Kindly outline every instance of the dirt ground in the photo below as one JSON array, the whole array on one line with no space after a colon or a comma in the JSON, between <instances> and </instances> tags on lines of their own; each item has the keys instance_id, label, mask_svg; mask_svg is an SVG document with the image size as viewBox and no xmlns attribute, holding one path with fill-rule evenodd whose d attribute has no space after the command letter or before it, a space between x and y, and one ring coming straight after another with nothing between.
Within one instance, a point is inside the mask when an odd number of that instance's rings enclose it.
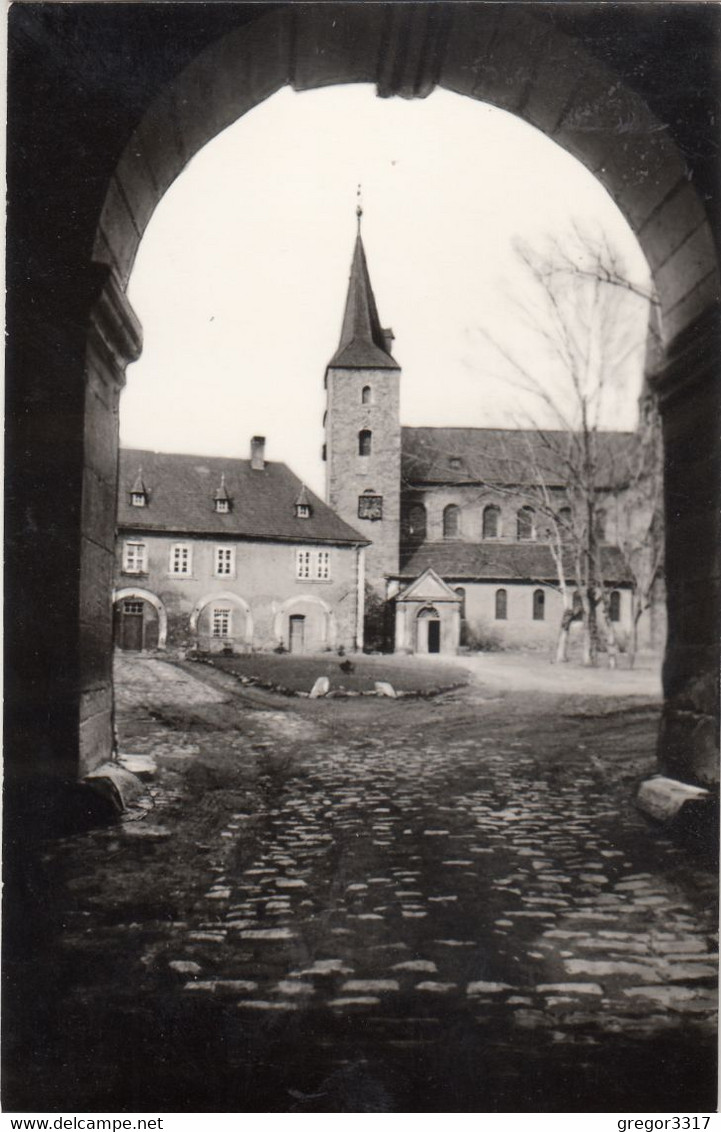
<instances>
[{"instance_id":1,"label":"dirt ground","mask_svg":"<svg viewBox=\"0 0 721 1132\"><path fill-rule=\"evenodd\" d=\"M431 700L293 700L250 687L206 666L123 658L117 669L117 719L122 751L151 756L158 766L144 801L122 823L49 843L33 881L39 911L11 962L6 1004L4 1099L6 1110L313 1112L711 1111L715 1104L716 881L712 868L644 820L632 804L636 785L652 768L659 707L656 672L590 675L566 668L550 673L504 655L476 659L469 686Z\"/></svg>"}]
</instances>

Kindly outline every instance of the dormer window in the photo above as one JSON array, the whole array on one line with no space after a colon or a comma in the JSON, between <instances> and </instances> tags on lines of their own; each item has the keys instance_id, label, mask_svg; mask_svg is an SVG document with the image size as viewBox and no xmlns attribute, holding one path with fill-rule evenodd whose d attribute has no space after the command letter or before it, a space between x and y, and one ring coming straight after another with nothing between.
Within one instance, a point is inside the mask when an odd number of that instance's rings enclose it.
<instances>
[{"instance_id":1,"label":"dormer window","mask_svg":"<svg viewBox=\"0 0 721 1132\"><path fill-rule=\"evenodd\" d=\"M230 512L230 498L227 491L224 473L221 477L221 483L214 496L214 509L216 513L222 514L226 514Z\"/></svg>"},{"instance_id":2,"label":"dormer window","mask_svg":"<svg viewBox=\"0 0 721 1132\"><path fill-rule=\"evenodd\" d=\"M455 470L459 470L462 466L462 460L458 457L454 456L449 458L449 466Z\"/></svg>"},{"instance_id":3,"label":"dormer window","mask_svg":"<svg viewBox=\"0 0 721 1132\"><path fill-rule=\"evenodd\" d=\"M309 519L312 513L312 509L304 484L294 504L295 517L301 519Z\"/></svg>"},{"instance_id":4,"label":"dormer window","mask_svg":"<svg viewBox=\"0 0 721 1132\"><path fill-rule=\"evenodd\" d=\"M142 476L142 468L139 468L134 482L130 490L130 502L132 507L144 507L147 505L148 495Z\"/></svg>"}]
</instances>

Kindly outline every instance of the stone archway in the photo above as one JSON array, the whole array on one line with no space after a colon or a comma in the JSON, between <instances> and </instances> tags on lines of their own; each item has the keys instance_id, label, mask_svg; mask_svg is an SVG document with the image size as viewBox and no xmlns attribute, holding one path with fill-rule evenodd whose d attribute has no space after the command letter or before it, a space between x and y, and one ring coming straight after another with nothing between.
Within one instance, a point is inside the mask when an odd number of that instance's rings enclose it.
<instances>
[{"instance_id":1,"label":"stone archway","mask_svg":"<svg viewBox=\"0 0 721 1132\"><path fill-rule=\"evenodd\" d=\"M191 636L197 644L200 638L200 624L203 613L212 605L227 605L239 612L242 623L242 629L238 632L238 625L233 624L233 630L229 635L229 639L245 649L251 649L253 641L254 625L251 610L247 601L239 595L230 591L221 591L205 595L195 605L191 613L189 623ZM208 632L204 635L210 639L213 627L208 627Z\"/></svg>"},{"instance_id":2,"label":"stone archway","mask_svg":"<svg viewBox=\"0 0 721 1132\"><path fill-rule=\"evenodd\" d=\"M125 600L136 599L147 603L155 609L158 621L158 634L157 647L161 650L166 649L167 635L167 614L163 602L155 595L149 591L134 586L113 591L112 598L113 606Z\"/></svg>"},{"instance_id":3,"label":"stone archway","mask_svg":"<svg viewBox=\"0 0 721 1132\"><path fill-rule=\"evenodd\" d=\"M113 4L57 14L19 4L11 13L15 50L9 75L11 99L22 99L22 113L10 114L10 206L25 211L9 245L10 419L19 430L7 453L17 466L17 542L10 540L10 570L20 581L19 607L47 608L43 656L25 647L20 629L7 643L19 651L13 690L18 764L33 757L40 772L56 777L85 771L108 756L112 747L109 592L111 588L117 440L116 407L126 364L140 352L140 331L124 293L140 239L157 202L190 159L211 137L286 84L298 91L336 83L373 82L381 96L425 97L437 86L514 112L575 155L606 185L635 232L651 266L660 300L667 360L657 380L663 415L668 474L666 488L669 638L665 670L666 709L661 748L662 766L680 776L703 781L715 775L717 568L715 555L717 460L712 385L715 376L718 268L706 210L693 185L715 178L711 157L698 156L700 140L713 149L713 131L701 114L686 131L653 67L663 75L684 74L684 64L670 61L669 38L647 52L642 70L625 53L623 28L607 49L608 30L574 11L474 2L463 4L291 5L265 9L237 6L164 5L155 40ZM104 28L94 41L82 20L118 24L124 34L122 66L103 66L114 43ZM67 79L90 65L108 81L94 104ZM35 686L50 688L46 735L31 708ZM59 563L57 582L39 574L36 563L49 558ZM135 44L145 67L130 75L125 60ZM698 35L698 53L714 50ZM85 34L67 31L79 20ZM115 112L119 127L107 129Z\"/></svg>"},{"instance_id":4,"label":"stone archway","mask_svg":"<svg viewBox=\"0 0 721 1132\"><path fill-rule=\"evenodd\" d=\"M310 646L310 652L314 644L320 649L331 649L335 646L337 635L337 623L332 609L324 600L314 595L301 594L284 601L276 611L273 621L273 633L277 644L289 650L291 637L290 621L296 616L301 616L304 608L312 614L320 610L317 630L313 633L311 625L304 635L305 647Z\"/></svg>"}]
</instances>

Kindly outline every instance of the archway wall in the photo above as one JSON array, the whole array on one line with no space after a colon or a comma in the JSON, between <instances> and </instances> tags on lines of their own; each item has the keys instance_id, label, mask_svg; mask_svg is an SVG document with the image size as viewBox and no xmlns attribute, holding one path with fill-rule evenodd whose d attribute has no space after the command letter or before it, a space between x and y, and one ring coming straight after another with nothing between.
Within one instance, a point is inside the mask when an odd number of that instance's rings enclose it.
<instances>
[{"instance_id":1,"label":"archway wall","mask_svg":"<svg viewBox=\"0 0 721 1132\"><path fill-rule=\"evenodd\" d=\"M94 257L111 265L126 285L141 236L159 199L195 153L222 130L286 84L299 91L342 83L375 82L380 96L425 97L437 86L502 108L521 117L578 158L605 185L634 230L650 264L661 304L663 335L668 343L719 295L718 267L705 210L692 184L690 173L666 126L655 118L644 101L575 41L516 5L448 5L442 9L429 5L331 5L290 7L264 14L252 24L222 38L201 53L153 103L126 146L109 187L98 231Z\"/></svg>"},{"instance_id":2,"label":"archway wall","mask_svg":"<svg viewBox=\"0 0 721 1132\"><path fill-rule=\"evenodd\" d=\"M498 106L524 119L575 156L605 185L637 236L651 268L660 303L662 336L671 353L661 382L667 464L669 642L665 670L666 707L661 742L662 766L670 772L702 781L715 777L717 644L703 636L719 619L719 571L715 539L717 479L716 441L709 433L709 421L716 420L713 363L695 358L693 382L688 382L688 351L705 338L719 294L718 265L707 213L692 184L692 171L671 137L668 123L655 117L644 100L571 37L518 4L297 6L272 11L207 47L150 106L118 163L102 213L94 254L126 285L141 235L160 197L194 153L219 132L287 83L298 91L342 83L375 82L380 96L426 97L436 86ZM673 405L682 385L683 415Z\"/></svg>"},{"instance_id":3,"label":"archway wall","mask_svg":"<svg viewBox=\"0 0 721 1132\"><path fill-rule=\"evenodd\" d=\"M714 50L708 22L681 46L679 4L668 7L663 37L644 36L642 58L624 47L628 20L644 21L638 6L568 5L485 4L289 5L167 5L16 5L10 12L8 151L8 466L8 576L14 579L13 615L6 638L15 660L8 684L8 770L22 785L34 775L68 777L111 751L111 524L116 490L117 404L126 365L140 350L140 330L123 294L139 242L157 202L188 161L212 136L285 84L299 90L352 81L374 83L382 96L423 97L439 86L516 112L573 152L607 184L638 236L656 276L670 358L663 374L669 529L669 649L666 668L666 765L688 775L697 733L710 734L715 644L698 645L693 626L718 623L714 534L716 493L713 385L716 361L707 345L717 326L717 273L707 221L716 226L714 131L702 95ZM694 531L692 585L682 574ZM711 195L707 215L694 190L699 181ZM631 83L660 108L657 122ZM672 130L687 155L688 171L671 138ZM618 73L604 68L595 55L611 60Z\"/></svg>"}]
</instances>

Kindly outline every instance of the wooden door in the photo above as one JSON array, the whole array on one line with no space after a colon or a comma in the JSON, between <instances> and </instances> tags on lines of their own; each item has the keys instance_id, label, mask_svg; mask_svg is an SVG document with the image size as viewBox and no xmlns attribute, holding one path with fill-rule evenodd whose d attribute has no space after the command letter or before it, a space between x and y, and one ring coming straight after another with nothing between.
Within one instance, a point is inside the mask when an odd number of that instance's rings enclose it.
<instances>
[{"instance_id":1,"label":"wooden door","mask_svg":"<svg viewBox=\"0 0 721 1132\"><path fill-rule=\"evenodd\" d=\"M428 653L440 653L440 620L428 620Z\"/></svg>"},{"instance_id":2,"label":"wooden door","mask_svg":"<svg viewBox=\"0 0 721 1132\"><path fill-rule=\"evenodd\" d=\"M305 619L304 615L291 615L290 620L289 649L291 653L301 653L304 651Z\"/></svg>"},{"instance_id":3,"label":"wooden door","mask_svg":"<svg viewBox=\"0 0 721 1132\"><path fill-rule=\"evenodd\" d=\"M120 645L121 649L128 651L142 651L143 645L143 602L135 600L125 600L122 605Z\"/></svg>"}]
</instances>

